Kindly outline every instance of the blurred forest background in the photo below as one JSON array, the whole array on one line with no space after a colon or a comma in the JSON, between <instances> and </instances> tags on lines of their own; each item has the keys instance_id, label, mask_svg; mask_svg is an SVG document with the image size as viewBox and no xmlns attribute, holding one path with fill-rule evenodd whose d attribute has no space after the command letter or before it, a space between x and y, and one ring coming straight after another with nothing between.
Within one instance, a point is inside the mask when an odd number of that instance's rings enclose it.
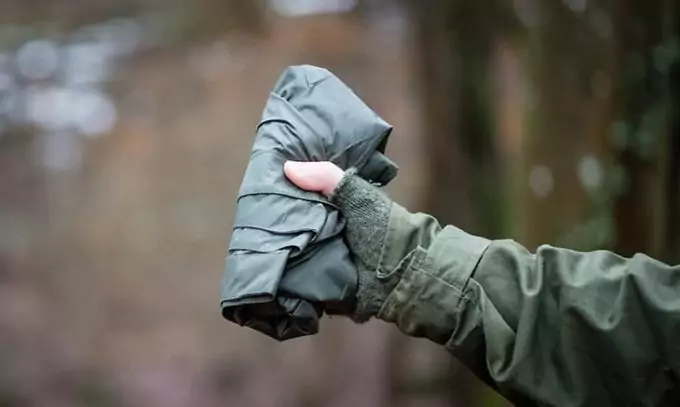
<instances>
[{"instance_id":1,"label":"blurred forest background","mask_svg":"<svg viewBox=\"0 0 680 407\"><path fill-rule=\"evenodd\" d=\"M0 4L0 406L396 406L505 406L505 402L481 385L442 350L426 342L404 337L393 327L377 321L358 327L340 318L324 319L320 335L280 344L221 319L218 295L235 199L264 102L277 77L287 65L305 63L326 67L339 76L396 129L387 153L402 167L399 177L388 187L393 197L412 210L426 211L478 235L513 238L531 247L548 243L584 250L606 248L628 255L640 251L674 263L680 255L680 130L678 106L680 46L677 0L258 0L3 0Z\"/></svg>"}]
</instances>

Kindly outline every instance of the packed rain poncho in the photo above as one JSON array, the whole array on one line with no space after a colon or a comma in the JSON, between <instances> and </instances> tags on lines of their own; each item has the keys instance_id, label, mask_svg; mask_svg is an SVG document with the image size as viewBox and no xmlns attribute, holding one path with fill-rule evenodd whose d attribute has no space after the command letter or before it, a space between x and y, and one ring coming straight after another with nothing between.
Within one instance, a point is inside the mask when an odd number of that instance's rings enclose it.
<instances>
[{"instance_id":1,"label":"packed rain poncho","mask_svg":"<svg viewBox=\"0 0 680 407\"><path fill-rule=\"evenodd\" d=\"M310 66L294 66L284 70L266 104L238 196L235 219L222 284L221 307L224 318L243 326L247 326L281 341L317 333L321 315L347 313L354 307L357 284L357 271L343 238L344 219L342 213L321 194L300 190L286 178L283 169L285 161L330 161L344 169L357 168L359 176L379 185L388 184L397 174L397 166L383 154L392 128L364 103L340 80L326 69Z\"/></svg>"}]
</instances>

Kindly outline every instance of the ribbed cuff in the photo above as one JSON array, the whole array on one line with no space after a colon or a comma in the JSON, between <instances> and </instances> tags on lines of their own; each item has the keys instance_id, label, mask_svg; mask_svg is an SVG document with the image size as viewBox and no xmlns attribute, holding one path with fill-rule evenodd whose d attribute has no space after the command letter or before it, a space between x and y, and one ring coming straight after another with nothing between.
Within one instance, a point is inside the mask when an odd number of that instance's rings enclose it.
<instances>
[{"instance_id":1,"label":"ribbed cuff","mask_svg":"<svg viewBox=\"0 0 680 407\"><path fill-rule=\"evenodd\" d=\"M388 227L392 201L377 188L358 176L355 169L348 169L330 197L331 202L338 206L347 220L345 235L351 252L356 256L370 269L377 270Z\"/></svg>"},{"instance_id":2,"label":"ribbed cuff","mask_svg":"<svg viewBox=\"0 0 680 407\"><path fill-rule=\"evenodd\" d=\"M391 289L386 282L378 279L377 272L379 267L380 257L384 247L389 221L392 201L377 188L358 176L355 169L349 169L336 187L330 199L332 203L338 206L347 220L345 235L350 250L355 257L358 273L357 305L351 318L356 322L360 323L365 322L377 314Z\"/></svg>"}]
</instances>

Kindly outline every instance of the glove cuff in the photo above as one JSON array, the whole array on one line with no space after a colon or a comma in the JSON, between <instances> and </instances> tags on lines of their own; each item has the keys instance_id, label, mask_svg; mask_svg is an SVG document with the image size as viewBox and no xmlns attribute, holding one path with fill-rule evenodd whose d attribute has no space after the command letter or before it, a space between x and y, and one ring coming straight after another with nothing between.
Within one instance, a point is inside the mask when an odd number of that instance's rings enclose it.
<instances>
[{"instance_id":1,"label":"glove cuff","mask_svg":"<svg viewBox=\"0 0 680 407\"><path fill-rule=\"evenodd\" d=\"M378 279L376 272L368 268L359 261L357 265L358 277L358 285L356 297L356 304L354 310L349 316L355 323L362 323L366 322L378 314L384 302L390 293L391 289L387 282Z\"/></svg>"},{"instance_id":2,"label":"glove cuff","mask_svg":"<svg viewBox=\"0 0 680 407\"><path fill-rule=\"evenodd\" d=\"M392 201L376 187L365 180L356 175L356 168L347 170L331 195L330 201L339 207L347 221L345 232L346 239L351 252L372 271L377 271L387 232Z\"/></svg>"},{"instance_id":3,"label":"glove cuff","mask_svg":"<svg viewBox=\"0 0 680 407\"><path fill-rule=\"evenodd\" d=\"M357 175L356 169L348 169L330 197L331 202L338 206L347 220L345 231L345 238L357 265L358 278L357 299L356 306L351 319L358 323L362 323L367 321L378 313L390 290L386 282L378 279L377 272L386 237L392 205L392 201L376 187Z\"/></svg>"}]
</instances>

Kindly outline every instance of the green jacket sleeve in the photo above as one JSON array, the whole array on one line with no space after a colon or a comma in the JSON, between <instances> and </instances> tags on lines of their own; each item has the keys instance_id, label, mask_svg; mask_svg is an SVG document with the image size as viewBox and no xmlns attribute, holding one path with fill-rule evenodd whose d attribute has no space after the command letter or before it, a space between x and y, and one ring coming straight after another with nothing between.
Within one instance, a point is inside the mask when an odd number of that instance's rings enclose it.
<instances>
[{"instance_id":1,"label":"green jacket sleeve","mask_svg":"<svg viewBox=\"0 0 680 407\"><path fill-rule=\"evenodd\" d=\"M670 399L677 390L680 365L680 270L640 254L627 259L606 251L583 253L543 245L534 254L511 240L491 241L470 235L452 226L441 228L433 218L422 214L413 214L393 203L379 275L400 272L400 279L383 304L378 317L395 323L408 335L425 337L443 345L486 382L518 405L577 406L680 405Z\"/></svg>"},{"instance_id":2,"label":"green jacket sleeve","mask_svg":"<svg viewBox=\"0 0 680 407\"><path fill-rule=\"evenodd\" d=\"M377 280L389 287L377 312L377 317L395 324L408 335L427 338L444 346L488 384L518 406L649 406L680 405L676 395L679 387L680 359L680 270L640 254L628 259L606 251L583 253L543 245L534 254L512 240L493 241L471 235L453 226L441 227L434 218L424 214L415 214L392 202L384 222L370 219L380 219L380 214L369 216L371 202L380 199L364 188L362 200L357 192L339 194L341 207L348 208L350 240L362 255ZM373 235L380 231L381 239L360 237L368 231Z\"/></svg>"}]
</instances>

